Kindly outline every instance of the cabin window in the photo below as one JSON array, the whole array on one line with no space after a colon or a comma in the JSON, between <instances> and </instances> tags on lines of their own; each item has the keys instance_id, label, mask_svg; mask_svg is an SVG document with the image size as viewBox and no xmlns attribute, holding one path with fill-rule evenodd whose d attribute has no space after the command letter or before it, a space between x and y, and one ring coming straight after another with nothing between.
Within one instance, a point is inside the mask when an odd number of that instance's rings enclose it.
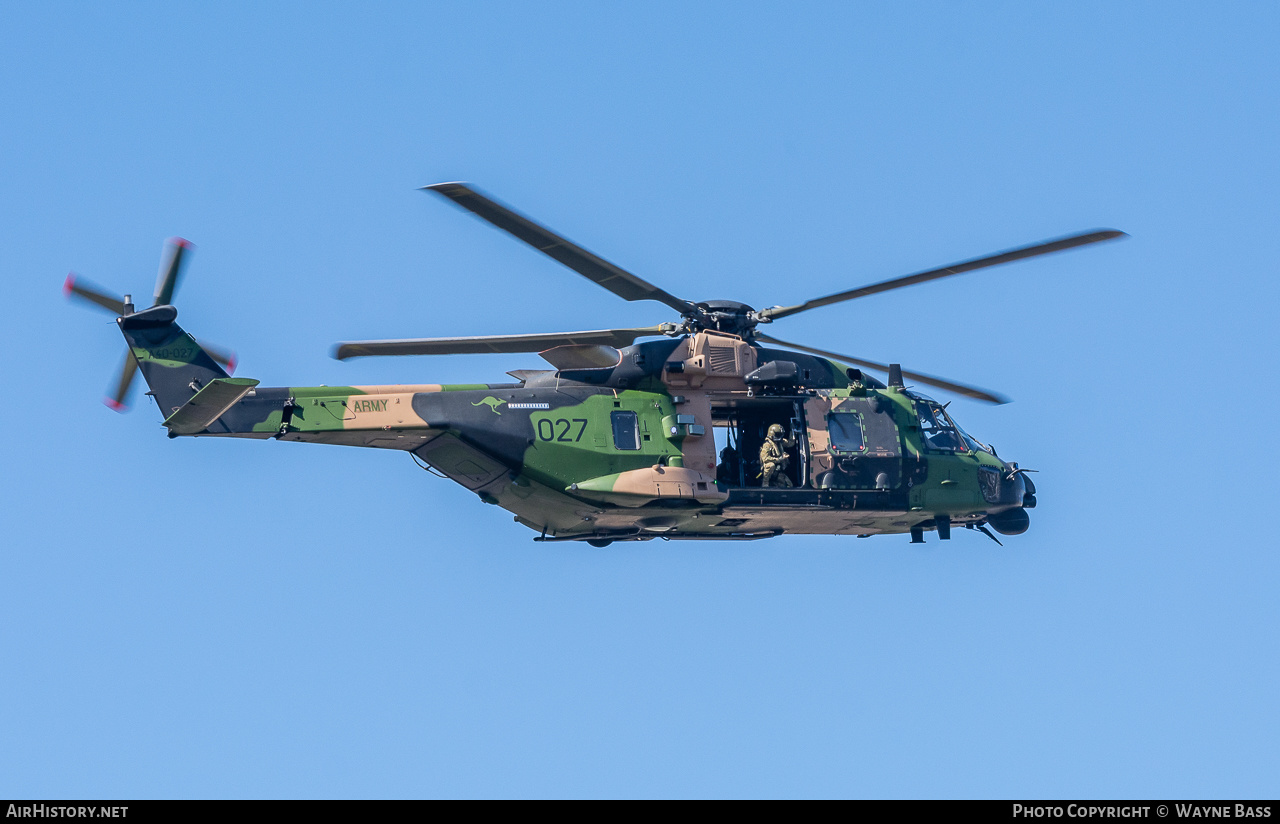
<instances>
[{"instance_id":1,"label":"cabin window","mask_svg":"<svg viewBox=\"0 0 1280 824\"><path fill-rule=\"evenodd\" d=\"M626 411L613 411L611 415L612 429L615 448L622 450L639 450L638 423L638 416L636 412Z\"/></svg>"},{"instance_id":2,"label":"cabin window","mask_svg":"<svg viewBox=\"0 0 1280 824\"><path fill-rule=\"evenodd\" d=\"M850 411L833 411L827 415L827 424L831 452L837 454L850 454L864 451L866 444L861 413Z\"/></svg>"}]
</instances>

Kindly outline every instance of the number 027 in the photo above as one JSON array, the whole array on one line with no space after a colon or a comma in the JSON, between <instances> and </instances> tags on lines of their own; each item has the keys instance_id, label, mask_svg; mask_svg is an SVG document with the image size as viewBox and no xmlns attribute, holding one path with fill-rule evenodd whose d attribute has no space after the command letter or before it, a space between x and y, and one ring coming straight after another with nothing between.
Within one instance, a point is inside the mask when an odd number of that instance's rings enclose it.
<instances>
[{"instance_id":1,"label":"number 027","mask_svg":"<svg viewBox=\"0 0 1280 824\"><path fill-rule=\"evenodd\" d=\"M588 421L587 419L562 419L553 420L543 419L538 421L537 428L538 437L543 441L576 442L581 440L585 431ZM577 425L575 433L573 425Z\"/></svg>"}]
</instances>

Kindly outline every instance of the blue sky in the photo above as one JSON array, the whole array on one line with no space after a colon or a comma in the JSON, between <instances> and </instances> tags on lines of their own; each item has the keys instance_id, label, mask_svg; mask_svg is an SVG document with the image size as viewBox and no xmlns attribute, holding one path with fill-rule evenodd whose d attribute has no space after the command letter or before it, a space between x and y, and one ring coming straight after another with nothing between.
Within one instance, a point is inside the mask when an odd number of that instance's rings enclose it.
<instances>
[{"instance_id":1,"label":"blue sky","mask_svg":"<svg viewBox=\"0 0 1280 824\"><path fill-rule=\"evenodd\" d=\"M0 613L0 797L838 796L901 797L1274 797L1279 766L1276 497L1269 416L1276 407L1277 105L1279 11L1269 4L621 4L121 4L9 4L0 43L0 172L8 311ZM332 361L327 348L341 339L509 333L655 324L672 318L663 305L623 302L416 186L466 179L679 296L784 304L1070 232L1115 226L1131 239L814 311L776 325L777 336L996 388L1016 401L996 408L959 399L950 407L965 428L1041 474L1031 530L999 547L970 532L918 548L903 538L788 537L741 545L653 542L606 549L538 544L507 515L392 453L293 444L165 439L154 407L116 416L98 402L124 349L109 318L64 303L58 289L67 270L136 296L150 295L163 238L180 234L198 245L176 300L186 329L239 351L241 374L271 384L501 381L506 369L538 367L536 355Z\"/></svg>"}]
</instances>

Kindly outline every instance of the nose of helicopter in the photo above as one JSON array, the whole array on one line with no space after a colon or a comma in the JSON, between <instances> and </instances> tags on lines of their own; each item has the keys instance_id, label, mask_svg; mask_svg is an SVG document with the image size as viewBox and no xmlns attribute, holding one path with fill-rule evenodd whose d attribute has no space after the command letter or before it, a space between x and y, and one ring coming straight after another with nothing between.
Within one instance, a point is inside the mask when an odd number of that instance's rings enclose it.
<instances>
[{"instance_id":1,"label":"nose of helicopter","mask_svg":"<svg viewBox=\"0 0 1280 824\"><path fill-rule=\"evenodd\" d=\"M1024 509L1036 508L1036 491L1035 486L1031 479L1023 473L1019 473L1024 483L1024 492L1022 500L1022 505Z\"/></svg>"},{"instance_id":2,"label":"nose of helicopter","mask_svg":"<svg viewBox=\"0 0 1280 824\"><path fill-rule=\"evenodd\" d=\"M1019 470L1016 464L1010 464L1009 473L1003 480L1000 497L1002 501L1008 500L1014 506L988 515L987 522L997 532L1004 535L1016 535L1024 533L1030 526L1030 518L1027 510L1036 507L1036 489L1034 483L1026 474L1026 470Z\"/></svg>"}]
</instances>

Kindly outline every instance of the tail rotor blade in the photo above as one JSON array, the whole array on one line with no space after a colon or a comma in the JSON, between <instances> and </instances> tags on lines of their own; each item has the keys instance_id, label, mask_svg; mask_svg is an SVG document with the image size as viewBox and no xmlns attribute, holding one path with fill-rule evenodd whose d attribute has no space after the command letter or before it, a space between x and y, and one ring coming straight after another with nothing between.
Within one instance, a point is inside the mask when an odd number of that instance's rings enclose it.
<instances>
[{"instance_id":1,"label":"tail rotor blade","mask_svg":"<svg viewBox=\"0 0 1280 824\"><path fill-rule=\"evenodd\" d=\"M73 273L69 273L63 285L63 295L69 298L73 297L99 306L118 316L123 315L125 311L123 298L105 292L83 280Z\"/></svg>"},{"instance_id":2,"label":"tail rotor blade","mask_svg":"<svg viewBox=\"0 0 1280 824\"><path fill-rule=\"evenodd\" d=\"M229 375L234 374L237 363L237 358L234 352L201 341L197 341L200 346L214 361L223 366Z\"/></svg>"},{"instance_id":3,"label":"tail rotor blade","mask_svg":"<svg viewBox=\"0 0 1280 824\"><path fill-rule=\"evenodd\" d=\"M127 409L127 397L133 381L138 371L138 363L132 352L128 351L117 380L115 388L112 394L104 398L104 403L115 411L122 412Z\"/></svg>"},{"instance_id":4,"label":"tail rotor blade","mask_svg":"<svg viewBox=\"0 0 1280 824\"><path fill-rule=\"evenodd\" d=\"M157 281L154 301L153 305L170 305L181 274L184 259L188 253L194 249L193 244L183 238L175 237L166 242L166 252L162 261Z\"/></svg>"}]
</instances>

